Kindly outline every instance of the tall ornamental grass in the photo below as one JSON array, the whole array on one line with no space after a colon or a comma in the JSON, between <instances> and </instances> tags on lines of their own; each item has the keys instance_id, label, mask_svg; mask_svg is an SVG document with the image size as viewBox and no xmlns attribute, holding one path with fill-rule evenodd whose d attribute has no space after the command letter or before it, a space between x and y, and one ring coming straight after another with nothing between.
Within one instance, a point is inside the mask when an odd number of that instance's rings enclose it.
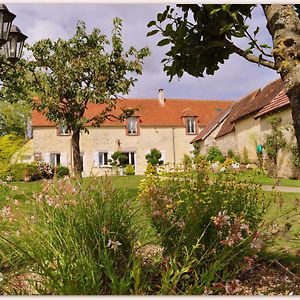
<instances>
[{"instance_id":1,"label":"tall ornamental grass","mask_svg":"<svg viewBox=\"0 0 300 300\"><path fill-rule=\"evenodd\" d=\"M31 212L21 220L19 235L15 234L15 223L17 207L6 205L1 208L2 220L10 234L1 231L0 287L4 294L81 295L186 295L234 293L238 285L237 276L242 272L251 268L259 251L263 245L263 218L269 203L257 185L239 180L235 174L227 172L212 174L206 161L199 159L196 163L188 165L171 173L149 173L140 185L137 199L130 197L124 191L114 188L109 178L91 178L83 181L70 178L59 180L45 180L43 192L34 194L32 199L27 200Z\"/></svg>"},{"instance_id":2,"label":"tall ornamental grass","mask_svg":"<svg viewBox=\"0 0 300 300\"><path fill-rule=\"evenodd\" d=\"M23 274L27 279L27 284L31 282L30 289L39 294L70 295L82 294L86 295L113 294L129 294L131 287L131 267L133 259L134 246L142 230L143 224L138 221L137 209L133 208L132 201L124 192L113 188L111 182L108 178L98 179L90 179L84 183L66 178L58 181L47 181L42 192L34 195L34 213L30 218L27 229L19 239L13 241L9 238L2 237L8 246L20 256L27 267L23 269ZM23 293L20 287L18 291L14 290L9 292Z\"/></svg>"}]
</instances>

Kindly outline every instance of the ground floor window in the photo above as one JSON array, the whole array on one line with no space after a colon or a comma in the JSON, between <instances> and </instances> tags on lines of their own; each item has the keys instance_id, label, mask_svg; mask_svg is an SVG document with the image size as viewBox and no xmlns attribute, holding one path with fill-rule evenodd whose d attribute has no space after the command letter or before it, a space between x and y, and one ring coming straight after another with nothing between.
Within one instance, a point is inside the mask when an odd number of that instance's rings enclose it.
<instances>
[{"instance_id":1,"label":"ground floor window","mask_svg":"<svg viewBox=\"0 0 300 300\"><path fill-rule=\"evenodd\" d=\"M109 165L109 161L108 152L99 152L98 154L98 158L99 166L101 167Z\"/></svg>"},{"instance_id":2,"label":"ground floor window","mask_svg":"<svg viewBox=\"0 0 300 300\"><path fill-rule=\"evenodd\" d=\"M50 163L52 167L56 167L60 165L61 163L61 154L59 153L50 153Z\"/></svg>"},{"instance_id":3,"label":"ground floor window","mask_svg":"<svg viewBox=\"0 0 300 300\"><path fill-rule=\"evenodd\" d=\"M123 154L127 157L127 161L125 161L126 166L127 165L130 164L134 166L135 166L135 152L123 152Z\"/></svg>"}]
</instances>

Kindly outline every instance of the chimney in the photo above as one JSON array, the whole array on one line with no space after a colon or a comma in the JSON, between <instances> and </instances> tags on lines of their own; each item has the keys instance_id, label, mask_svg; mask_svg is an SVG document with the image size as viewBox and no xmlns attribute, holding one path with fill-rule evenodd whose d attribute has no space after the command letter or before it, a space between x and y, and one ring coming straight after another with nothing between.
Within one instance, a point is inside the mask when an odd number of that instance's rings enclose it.
<instances>
[{"instance_id":1,"label":"chimney","mask_svg":"<svg viewBox=\"0 0 300 300\"><path fill-rule=\"evenodd\" d=\"M158 92L159 90L158 99L161 105L164 105L165 104L165 100L164 91L163 89L159 89Z\"/></svg>"}]
</instances>

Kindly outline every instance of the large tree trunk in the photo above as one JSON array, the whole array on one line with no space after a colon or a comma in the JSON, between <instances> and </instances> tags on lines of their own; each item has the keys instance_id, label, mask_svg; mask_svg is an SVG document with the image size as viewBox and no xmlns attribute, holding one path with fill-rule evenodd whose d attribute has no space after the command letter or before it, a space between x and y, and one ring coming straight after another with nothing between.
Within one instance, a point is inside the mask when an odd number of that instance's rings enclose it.
<instances>
[{"instance_id":1,"label":"large tree trunk","mask_svg":"<svg viewBox=\"0 0 300 300\"><path fill-rule=\"evenodd\" d=\"M71 140L73 156L73 169L75 176L81 176L81 168L80 149L79 143L80 137L80 130L73 130L72 132L72 136Z\"/></svg>"},{"instance_id":2,"label":"large tree trunk","mask_svg":"<svg viewBox=\"0 0 300 300\"><path fill-rule=\"evenodd\" d=\"M267 5L262 5L267 21L267 27L273 39L273 53L275 61L275 68L280 74L285 86L286 93L289 98L291 104L292 114L299 155L300 155L300 21L292 5L281 5L269 4Z\"/></svg>"}]
</instances>

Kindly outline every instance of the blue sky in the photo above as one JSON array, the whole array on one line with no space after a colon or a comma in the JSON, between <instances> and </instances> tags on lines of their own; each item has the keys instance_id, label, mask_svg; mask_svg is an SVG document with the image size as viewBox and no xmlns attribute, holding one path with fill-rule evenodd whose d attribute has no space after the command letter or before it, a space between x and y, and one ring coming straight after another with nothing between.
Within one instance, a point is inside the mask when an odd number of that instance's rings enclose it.
<instances>
[{"instance_id":1,"label":"blue sky","mask_svg":"<svg viewBox=\"0 0 300 300\"><path fill-rule=\"evenodd\" d=\"M137 48L148 46L153 54L145 59L143 73L127 97L146 98L155 98L158 94L158 89L164 88L166 98L214 99L230 99L237 100L255 89L263 86L279 77L275 71L248 62L234 54L214 75L196 79L186 74L179 81L175 77L171 83L163 71L163 66L160 62L168 48L155 46L161 38L157 36L145 37L148 31L147 23L151 20L156 18L156 14L164 10L166 4L160 3L96 3L82 3L74 2L60 3L54 2L30 3L22 2L18 3L6 2L8 9L17 15L14 22L28 37L27 42L31 44L43 38L50 38L54 40L58 38L70 38L75 32L76 24L79 19L86 23L88 32L95 27L100 28L101 32L109 36L112 28L112 21L115 16L123 19L123 35L125 47L133 46ZM264 16L259 6L250 25L254 29L258 26L262 27L258 37L264 43L272 44L267 30ZM247 48L247 43L239 41L240 47Z\"/></svg>"}]
</instances>

